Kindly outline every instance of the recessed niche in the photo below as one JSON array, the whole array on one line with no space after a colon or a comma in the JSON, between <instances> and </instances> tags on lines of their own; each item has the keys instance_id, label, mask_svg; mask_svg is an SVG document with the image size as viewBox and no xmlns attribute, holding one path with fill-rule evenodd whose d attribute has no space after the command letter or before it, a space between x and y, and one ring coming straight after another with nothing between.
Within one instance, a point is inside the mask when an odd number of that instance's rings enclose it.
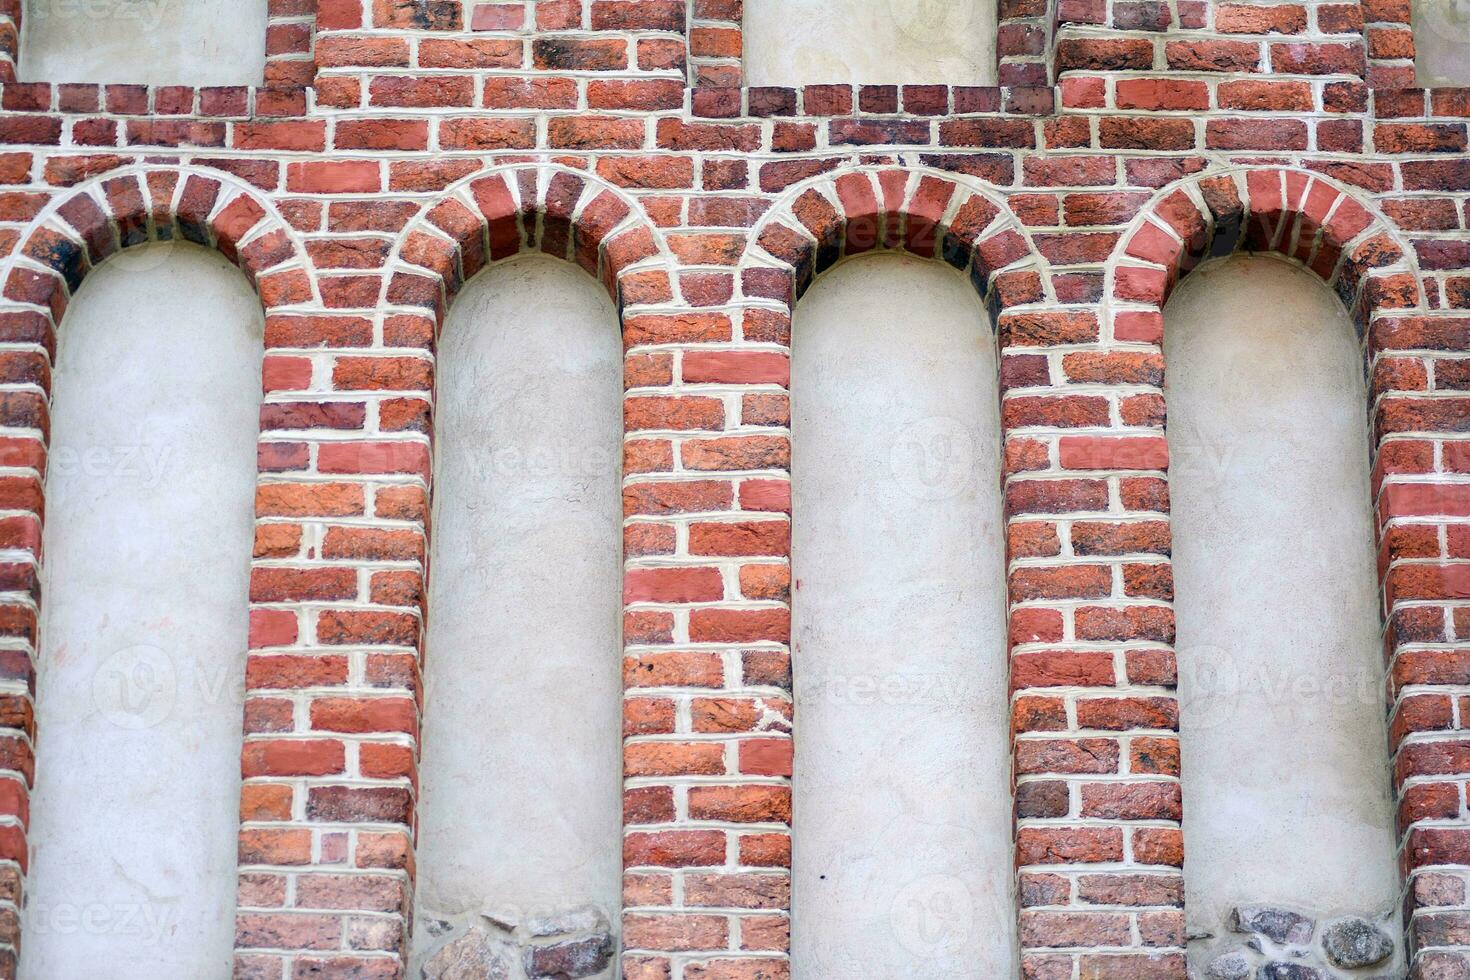
<instances>
[{"instance_id":1,"label":"recessed niche","mask_svg":"<svg viewBox=\"0 0 1470 980\"><path fill-rule=\"evenodd\" d=\"M264 79L267 8L266 0L25 0L18 72L22 81L203 86L260 85Z\"/></svg>"},{"instance_id":2,"label":"recessed niche","mask_svg":"<svg viewBox=\"0 0 1470 980\"><path fill-rule=\"evenodd\" d=\"M1180 680L1186 888L1191 933L1220 937L1190 944L1194 956L1217 953L1220 943L1245 941L1227 928L1231 910L1239 906L1283 907L1305 913L1355 914L1391 920L1399 892L1386 724L1370 476L1367 404L1359 342L1343 304L1315 275L1273 257L1235 257L1202 267L1181 284L1165 311L1173 545Z\"/></svg>"},{"instance_id":3,"label":"recessed niche","mask_svg":"<svg viewBox=\"0 0 1470 980\"><path fill-rule=\"evenodd\" d=\"M258 299L239 270L218 254L182 244L128 249L88 277L60 325L46 499L44 585L37 687L37 757L22 973L34 977L106 976L127 979L228 976L233 955L243 699L261 388L263 318Z\"/></svg>"},{"instance_id":4,"label":"recessed niche","mask_svg":"<svg viewBox=\"0 0 1470 980\"><path fill-rule=\"evenodd\" d=\"M885 255L855 259L822 276L798 305L793 323L793 668L796 681L793 974L806 977L1017 977L1013 951L1012 850L1005 571L995 342L984 307L967 281L946 266L910 257Z\"/></svg>"},{"instance_id":5,"label":"recessed niche","mask_svg":"<svg viewBox=\"0 0 1470 980\"><path fill-rule=\"evenodd\" d=\"M994 0L745 0L744 50L747 84L755 86L800 86L823 83L993 85L996 77L996 5Z\"/></svg>"}]
</instances>

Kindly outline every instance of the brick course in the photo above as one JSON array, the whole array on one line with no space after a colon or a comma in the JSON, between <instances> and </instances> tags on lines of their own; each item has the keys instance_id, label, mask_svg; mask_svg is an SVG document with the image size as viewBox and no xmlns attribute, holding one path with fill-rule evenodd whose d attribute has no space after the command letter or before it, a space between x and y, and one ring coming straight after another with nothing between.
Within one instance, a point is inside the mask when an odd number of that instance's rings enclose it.
<instances>
[{"instance_id":1,"label":"brick course","mask_svg":"<svg viewBox=\"0 0 1470 980\"><path fill-rule=\"evenodd\" d=\"M1000 0L999 88L935 85L741 88L740 0L394 0L271 0L266 86L250 89L13 82L20 0L0 0L0 247L6 256L0 317L5 559L0 875L0 976L13 976L25 847L49 369L58 322L88 271L122 248L176 238L219 249L250 277L268 314L241 815L237 977L400 975L410 903L420 683L436 335L459 288L481 270L530 250L565 258L598 279L619 304L625 347L626 976L787 976L791 740L742 703L790 713L788 362L792 307L816 276L847 256L886 248L945 262L969 278L994 314L1002 361L1019 890L1024 976L1181 978L1182 847L1172 609L1166 588L1169 540L1161 308L1177 281L1209 256L1272 250L1317 272L1341 297L1361 332L1370 384L1390 704L1406 902L1420 978L1470 976L1470 825L1464 817L1470 741L1458 734L1470 684L1458 646L1470 635L1470 505L1466 352L1470 350L1470 90L1415 90L1408 2L1202 3ZM1112 644L1106 655L1072 650L1079 640Z\"/></svg>"}]
</instances>

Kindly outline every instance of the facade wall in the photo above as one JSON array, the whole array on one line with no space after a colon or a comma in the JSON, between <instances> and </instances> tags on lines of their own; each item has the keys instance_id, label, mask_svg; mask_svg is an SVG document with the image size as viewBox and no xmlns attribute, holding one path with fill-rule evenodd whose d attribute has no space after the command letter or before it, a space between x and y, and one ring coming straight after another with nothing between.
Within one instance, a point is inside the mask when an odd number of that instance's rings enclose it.
<instances>
[{"instance_id":1,"label":"facade wall","mask_svg":"<svg viewBox=\"0 0 1470 980\"><path fill-rule=\"evenodd\" d=\"M0 413L4 441L0 637L5 733L0 739L0 974L13 971L32 844L27 832L35 772L39 590L50 427L51 361L71 296L108 256L161 239L211 246L247 273L266 316L245 677L235 976L402 976L418 877L419 737L435 707L420 669L435 497L438 337L462 287L485 267L533 251L573 262L604 285L623 322L623 873L620 969L632 980L786 977L791 939L793 717L790 565L792 312L814 280L847 256L896 249L966 275L994 322L999 356L1019 973L1027 979L1186 976L1185 818L1198 806L1181 787L1175 622L1163 308L1178 281L1210 256L1273 251L1317 275L1337 294L1363 344L1388 738L1406 948L1421 979L1470 973L1463 644L1469 630L1466 350L1470 343L1470 168L1465 91L1417 88L1410 3L1003 2L997 6L997 88L957 82L744 87L743 9L733 0L526 0L272 0L267 13L265 87L6 82L0 94L0 247L4 248ZM1306 938L1246 909L1239 934L1330 947L1344 936L1321 921ZM0 0L0 77L13 77L24 4ZM531 971L577 976L591 968L570 949Z\"/></svg>"}]
</instances>

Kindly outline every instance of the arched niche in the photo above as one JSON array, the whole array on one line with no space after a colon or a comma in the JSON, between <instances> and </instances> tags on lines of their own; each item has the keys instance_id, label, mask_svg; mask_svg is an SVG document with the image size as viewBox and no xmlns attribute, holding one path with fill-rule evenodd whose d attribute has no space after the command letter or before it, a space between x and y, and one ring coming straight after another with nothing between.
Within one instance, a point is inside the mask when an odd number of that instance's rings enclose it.
<instances>
[{"instance_id":1,"label":"arched niche","mask_svg":"<svg viewBox=\"0 0 1470 980\"><path fill-rule=\"evenodd\" d=\"M132 249L103 263L84 283L59 328L48 470L38 682L36 785L31 804L30 863L21 974L36 977L105 975L122 979L229 974L233 950L242 713L264 318L247 279L223 257L193 246L163 244Z\"/></svg>"},{"instance_id":2,"label":"arched niche","mask_svg":"<svg viewBox=\"0 0 1470 980\"><path fill-rule=\"evenodd\" d=\"M439 351L434 533L430 580L414 965L482 945L514 959L532 953L546 922L570 942L609 943L618 922L621 872L620 465L622 438L622 352L618 317L602 287L582 270L557 259L532 255L488 271L464 287L448 316Z\"/></svg>"},{"instance_id":3,"label":"arched niche","mask_svg":"<svg viewBox=\"0 0 1470 980\"><path fill-rule=\"evenodd\" d=\"M821 277L801 300L793 321L793 476L794 670L796 687L793 972L797 976L1015 976L1006 610L997 361L988 315L967 280L938 263L888 253L851 260Z\"/></svg>"},{"instance_id":4,"label":"arched niche","mask_svg":"<svg viewBox=\"0 0 1470 980\"><path fill-rule=\"evenodd\" d=\"M266 57L267 1L261 0L25 0L18 72L22 81L76 83L210 86L262 84Z\"/></svg>"},{"instance_id":5,"label":"arched niche","mask_svg":"<svg viewBox=\"0 0 1470 980\"><path fill-rule=\"evenodd\" d=\"M1203 265L1179 286L1165 310L1173 548L1180 673L1186 895L1191 933L1215 937L1191 943L1191 955L1202 963L1238 948L1248 937L1229 928L1233 909L1280 908L1315 921L1315 938L1341 915L1363 915L1397 937L1395 909L1399 892L1385 720L1365 387L1359 341L1342 303L1315 275L1274 257L1239 257Z\"/></svg>"},{"instance_id":6,"label":"arched niche","mask_svg":"<svg viewBox=\"0 0 1470 980\"><path fill-rule=\"evenodd\" d=\"M997 7L994 0L746 0L744 7L744 54L747 85L800 87L811 84L914 84L995 85Z\"/></svg>"}]
</instances>

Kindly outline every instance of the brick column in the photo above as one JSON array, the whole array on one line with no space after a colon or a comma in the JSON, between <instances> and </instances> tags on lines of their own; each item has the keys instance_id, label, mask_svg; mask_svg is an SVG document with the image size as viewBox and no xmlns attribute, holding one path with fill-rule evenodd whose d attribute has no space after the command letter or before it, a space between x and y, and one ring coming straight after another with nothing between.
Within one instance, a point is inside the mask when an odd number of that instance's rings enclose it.
<instances>
[{"instance_id":1,"label":"brick column","mask_svg":"<svg viewBox=\"0 0 1470 980\"><path fill-rule=\"evenodd\" d=\"M690 0L690 24L689 31L691 84L696 87L740 87L743 83L743 20L741 0Z\"/></svg>"},{"instance_id":2,"label":"brick column","mask_svg":"<svg viewBox=\"0 0 1470 980\"><path fill-rule=\"evenodd\" d=\"M1050 85L1052 80L1052 61L1057 0L1000 0L998 11L997 53L998 63L998 85L1010 87L1033 87Z\"/></svg>"},{"instance_id":3,"label":"brick column","mask_svg":"<svg viewBox=\"0 0 1470 980\"><path fill-rule=\"evenodd\" d=\"M721 258L739 247L739 238L720 231L673 235L672 245L691 268L677 278L679 300L628 313L625 322L627 373L625 476L625 840L624 975L631 980L662 980L678 967L686 980L786 978L790 896L791 742L789 405L789 318L773 311L732 305L736 280Z\"/></svg>"},{"instance_id":4,"label":"brick column","mask_svg":"<svg viewBox=\"0 0 1470 980\"><path fill-rule=\"evenodd\" d=\"M313 41L318 4L316 0L269 0L266 45L267 60L264 83L267 88L297 88L310 85L315 77Z\"/></svg>"},{"instance_id":5,"label":"brick column","mask_svg":"<svg viewBox=\"0 0 1470 980\"><path fill-rule=\"evenodd\" d=\"M0 547L6 552L0 567L0 678L0 836L0 978L12 980L16 975L21 937L20 921L23 883L28 864L27 830L31 790L34 784L34 709L44 481L49 423L50 366L55 353L55 313L45 308L19 308L8 302L0 313L0 334L8 348L0 358L5 366L5 380L0 389L0 448L4 469L0 473Z\"/></svg>"},{"instance_id":6,"label":"brick column","mask_svg":"<svg viewBox=\"0 0 1470 980\"><path fill-rule=\"evenodd\" d=\"M1368 81L1374 88L1391 90L1414 88L1416 79L1414 63L1415 47L1410 0L1363 0L1361 7L1361 19L1366 41L1368 58Z\"/></svg>"},{"instance_id":7,"label":"brick column","mask_svg":"<svg viewBox=\"0 0 1470 980\"><path fill-rule=\"evenodd\" d=\"M1162 357L1131 319L1104 321L1091 309L1007 310L1000 318L1009 536L1013 713L1023 976L1034 980L1073 975L1180 978L1184 976L1183 852L1172 578L1169 563L1167 449L1162 430ZM1135 948L1102 953L1094 947Z\"/></svg>"},{"instance_id":8,"label":"brick column","mask_svg":"<svg viewBox=\"0 0 1470 980\"><path fill-rule=\"evenodd\" d=\"M19 59L19 44L22 21L22 0L0 0L0 82L14 81L16 77L16 69Z\"/></svg>"}]
</instances>

